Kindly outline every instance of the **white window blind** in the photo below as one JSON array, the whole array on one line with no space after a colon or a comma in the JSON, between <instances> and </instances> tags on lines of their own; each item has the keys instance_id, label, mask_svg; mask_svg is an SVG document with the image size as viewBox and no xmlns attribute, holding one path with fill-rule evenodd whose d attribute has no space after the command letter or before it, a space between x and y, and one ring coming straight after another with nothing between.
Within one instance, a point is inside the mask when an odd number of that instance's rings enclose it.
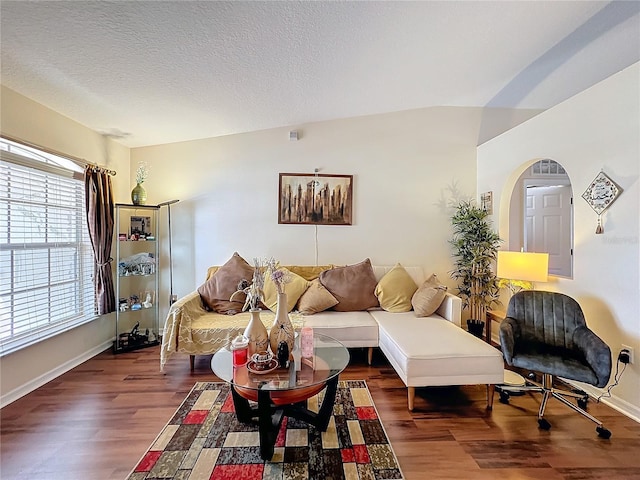
<instances>
[{"instance_id":1,"label":"white window blind","mask_svg":"<svg viewBox=\"0 0 640 480\"><path fill-rule=\"evenodd\" d=\"M0 153L0 356L54 335L95 318L96 314L93 280L93 255L86 225L84 182L79 175L52 162L50 153L39 156L31 150L12 149L3 138Z\"/></svg>"}]
</instances>

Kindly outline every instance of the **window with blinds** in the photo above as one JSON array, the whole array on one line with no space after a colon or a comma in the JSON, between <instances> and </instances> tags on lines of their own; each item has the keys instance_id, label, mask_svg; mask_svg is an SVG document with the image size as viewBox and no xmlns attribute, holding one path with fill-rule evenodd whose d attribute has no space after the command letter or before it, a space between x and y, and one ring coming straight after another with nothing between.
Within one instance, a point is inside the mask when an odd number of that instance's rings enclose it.
<instances>
[{"instance_id":1,"label":"window with blinds","mask_svg":"<svg viewBox=\"0 0 640 480\"><path fill-rule=\"evenodd\" d=\"M0 356L54 335L95 318L96 314L93 280L93 256L86 223L84 184L81 167L73 166L76 171L63 166L72 164L69 160L19 145L0 138Z\"/></svg>"}]
</instances>

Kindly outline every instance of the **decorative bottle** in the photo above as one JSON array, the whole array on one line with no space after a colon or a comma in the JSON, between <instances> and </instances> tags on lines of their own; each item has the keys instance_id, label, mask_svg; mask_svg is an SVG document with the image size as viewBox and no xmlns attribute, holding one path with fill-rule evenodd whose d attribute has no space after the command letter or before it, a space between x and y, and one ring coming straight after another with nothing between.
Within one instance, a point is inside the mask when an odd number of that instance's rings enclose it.
<instances>
[{"instance_id":1,"label":"decorative bottle","mask_svg":"<svg viewBox=\"0 0 640 480\"><path fill-rule=\"evenodd\" d=\"M250 358L255 353L268 351L269 345L269 336L266 328L260 318L260 309L252 309L249 311L251 318L244 332L244 336L248 338L249 342L249 350L248 354Z\"/></svg>"},{"instance_id":2,"label":"decorative bottle","mask_svg":"<svg viewBox=\"0 0 640 480\"><path fill-rule=\"evenodd\" d=\"M293 326L288 315L287 293L278 293L278 300L275 319L269 335L270 347L273 354L276 355L278 350L278 346L281 341L286 341L289 353L293 351L294 342L295 338L295 334Z\"/></svg>"}]
</instances>

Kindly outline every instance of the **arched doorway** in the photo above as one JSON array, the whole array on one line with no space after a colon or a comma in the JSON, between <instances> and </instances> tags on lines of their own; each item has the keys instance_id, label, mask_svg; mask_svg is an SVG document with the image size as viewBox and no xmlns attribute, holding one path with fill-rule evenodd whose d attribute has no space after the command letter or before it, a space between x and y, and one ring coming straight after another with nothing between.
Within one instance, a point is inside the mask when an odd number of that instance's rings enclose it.
<instances>
[{"instance_id":1,"label":"arched doorway","mask_svg":"<svg viewBox=\"0 0 640 480\"><path fill-rule=\"evenodd\" d=\"M510 201L508 250L519 250L549 253L549 275L572 278L573 262L573 196L571 182L568 175L560 163L550 159L542 159L532 164L524 170L514 185Z\"/></svg>"}]
</instances>

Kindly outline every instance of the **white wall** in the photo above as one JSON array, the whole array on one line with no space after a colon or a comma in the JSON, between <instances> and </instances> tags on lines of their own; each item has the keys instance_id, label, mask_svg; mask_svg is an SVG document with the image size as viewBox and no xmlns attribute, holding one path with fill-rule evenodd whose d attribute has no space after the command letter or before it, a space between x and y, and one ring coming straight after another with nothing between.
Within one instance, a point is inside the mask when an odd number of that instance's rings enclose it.
<instances>
[{"instance_id":1,"label":"white wall","mask_svg":"<svg viewBox=\"0 0 640 480\"><path fill-rule=\"evenodd\" d=\"M478 192L493 191L495 196L494 211L501 238L509 238L509 204L514 185L523 170L537 159L550 158L562 164L570 177L574 194L574 279L552 278L548 284L537 284L536 288L563 292L575 298L582 306L589 326L610 346L615 361L622 344L632 346L637 354L635 364L628 366L618 386L613 389L611 405L640 419L640 271L639 237L640 197L639 193L640 153L640 64L636 64L479 147L478 152ZM581 196L601 169L622 187L623 193L603 216L604 235L595 235L597 216Z\"/></svg>"},{"instance_id":2,"label":"white wall","mask_svg":"<svg viewBox=\"0 0 640 480\"><path fill-rule=\"evenodd\" d=\"M117 201L126 201L129 188L129 149L114 142L107 143L101 135L3 86L1 92L1 124L2 134L17 138L69 155L85 159L89 162L106 166L117 171L118 175L112 178ZM91 322L42 342L0 358L0 401L3 405L27 393L110 346L115 333L114 315L105 315Z\"/></svg>"},{"instance_id":3,"label":"white wall","mask_svg":"<svg viewBox=\"0 0 640 480\"><path fill-rule=\"evenodd\" d=\"M301 133L299 142L289 142L287 128L130 150L114 142L106 142L101 135L8 89L2 87L2 133L118 170L113 180L117 202L128 203L138 160L148 161L152 171L146 183L149 205L176 198L182 201L172 206L175 294L184 295L202 283L207 266L222 263L236 250L249 260L255 256L275 256L284 263L315 264L315 227L311 226L277 225L277 185L279 172L311 172L317 167L323 173L354 174L354 226L317 227L318 263L352 263L370 257L375 264L401 263L423 265L428 272L436 272L450 285L449 219L445 203L474 195L477 138L489 119L509 112L454 108L439 108L297 126ZM2 404L9 403L111 345L114 333L114 315L106 315L90 323L0 359ZM161 323L168 308L169 278L167 258L161 259ZM167 208L161 209L162 248L166 254Z\"/></svg>"},{"instance_id":4,"label":"white wall","mask_svg":"<svg viewBox=\"0 0 640 480\"><path fill-rule=\"evenodd\" d=\"M130 202L131 178L139 160L147 161L151 167L150 178L145 182L150 204L180 198L173 208L174 293L182 296L202 283L207 266L223 262L236 250L246 258L273 255L284 263L315 264L314 226L277 225L277 184L279 172L312 172L317 166L322 173L354 174L354 226L318 227L318 263L353 263L369 256L375 264L412 263L439 274L442 280L452 285L447 273L451 267L447 202L476 194L476 142L488 114L479 109L436 108L296 126L301 132L301 140L290 143L287 128L130 150L112 141L107 149L103 136L2 86L2 133L98 163L119 171L113 179L117 202ZM553 158L568 170L576 196L575 265L574 280L557 279L543 288L562 290L580 300L590 325L617 352L621 343L633 346L640 358L638 217L639 133L638 64L478 148L477 191L494 191L495 218L503 238L508 238L508 194L525 166L540 158ZM109 345L114 334L114 317L110 314L81 327L0 359L1 402L43 383ZM601 168L614 178L625 191L604 217L605 235L594 235L596 216L579 196ZM639 361L628 369L614 393L616 403L638 417L640 381ZM161 262L161 322L168 305L168 274L166 261ZM162 208L161 225L166 240L166 208Z\"/></svg>"},{"instance_id":5,"label":"white wall","mask_svg":"<svg viewBox=\"0 0 640 480\"><path fill-rule=\"evenodd\" d=\"M455 196L475 196L476 141L483 118L482 109L433 108L296 126L300 133L300 141L289 142L289 128L283 128L188 142L133 149L131 153L131 170L135 169L138 162L146 161L152 168L145 186L151 203L180 199L172 208L174 292L181 297L203 283L207 267L224 263L235 250L250 262L255 257L273 256L284 264L315 264L315 227L307 225L278 225L278 173L312 173L316 167L326 174L353 174L354 222L352 226L318 226L318 263L350 264L370 257L374 264L422 265L427 272L436 272L442 281L452 285L448 275L451 265L449 212L441 206ZM163 275L162 318L167 309L167 275ZM163 211L161 217L165 229L167 213Z\"/></svg>"}]
</instances>

